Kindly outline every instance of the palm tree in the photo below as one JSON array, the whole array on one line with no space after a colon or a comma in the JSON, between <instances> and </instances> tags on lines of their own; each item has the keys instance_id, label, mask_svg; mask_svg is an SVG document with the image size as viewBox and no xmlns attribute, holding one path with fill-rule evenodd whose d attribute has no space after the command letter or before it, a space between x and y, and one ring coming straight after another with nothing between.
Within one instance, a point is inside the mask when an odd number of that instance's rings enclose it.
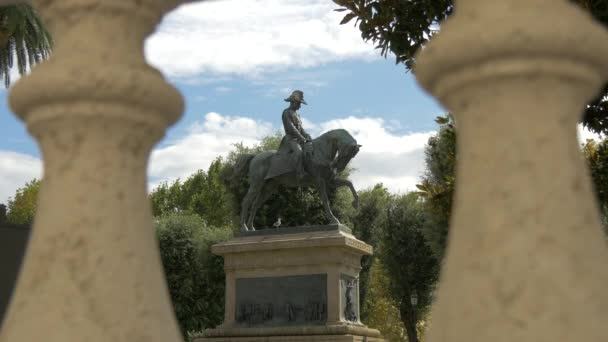
<instances>
[{"instance_id":1,"label":"palm tree","mask_svg":"<svg viewBox=\"0 0 608 342\"><path fill-rule=\"evenodd\" d=\"M10 70L13 66L16 58L18 72L22 76L27 70L28 66L30 67L49 57L50 55L53 42L50 34L43 25L35 10L29 4L18 4L0 7L0 78L4 78L4 84L7 89L10 85L11 81L10 74Z\"/></svg>"}]
</instances>

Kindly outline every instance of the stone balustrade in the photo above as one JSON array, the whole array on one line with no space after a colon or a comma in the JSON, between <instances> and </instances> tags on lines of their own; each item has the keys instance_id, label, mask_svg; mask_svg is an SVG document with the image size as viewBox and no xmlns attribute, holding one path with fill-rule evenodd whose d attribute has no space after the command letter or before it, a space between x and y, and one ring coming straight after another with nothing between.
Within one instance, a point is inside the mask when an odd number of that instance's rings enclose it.
<instances>
[{"instance_id":1,"label":"stone balustrade","mask_svg":"<svg viewBox=\"0 0 608 342\"><path fill-rule=\"evenodd\" d=\"M599 213L577 139L576 126L585 105L599 90L608 77L608 33L584 13L565 0L512 0L508 1L456 0L455 15L443 24L441 34L420 53L416 74L420 83L454 113L458 132L458 150L457 181L449 244L428 339L432 342L494 342L605 341L608 336L604 328L608 315L608 297L606 293L608 252L600 228Z\"/></svg>"},{"instance_id":2,"label":"stone balustrade","mask_svg":"<svg viewBox=\"0 0 608 342\"><path fill-rule=\"evenodd\" d=\"M182 96L146 63L143 53L143 41L155 28L165 13L179 4L177 0L32 0L56 40L52 57L14 85L9 98L11 108L26 124L29 131L39 143L44 161L44 173L36 216L26 257L0 337L1 342L32 341L59 342L79 341L96 342L165 342L182 340L173 312L162 269L147 196L146 168L152 147L163 136L165 129L179 118L183 109Z\"/></svg>"},{"instance_id":3,"label":"stone balustrade","mask_svg":"<svg viewBox=\"0 0 608 342\"><path fill-rule=\"evenodd\" d=\"M433 342L572 341L598 342L607 340L603 325L608 320L607 269L608 252L600 232L598 212L576 138L575 126L584 105L608 77L608 34L587 16L564 0L457 0L455 15L444 24L441 34L422 51L416 71L419 82L456 115L459 145L458 178L450 242L428 339ZM182 98L143 58L143 42L165 13L179 4L179 0L32 0L57 40L53 57L13 86L9 104L40 144L44 161L44 179L31 241L14 298L0 334L0 342L29 341L61 342L82 341L94 342L181 341L163 277L146 194L146 168L151 148L182 112ZM14 1L0 0L0 6Z\"/></svg>"}]
</instances>

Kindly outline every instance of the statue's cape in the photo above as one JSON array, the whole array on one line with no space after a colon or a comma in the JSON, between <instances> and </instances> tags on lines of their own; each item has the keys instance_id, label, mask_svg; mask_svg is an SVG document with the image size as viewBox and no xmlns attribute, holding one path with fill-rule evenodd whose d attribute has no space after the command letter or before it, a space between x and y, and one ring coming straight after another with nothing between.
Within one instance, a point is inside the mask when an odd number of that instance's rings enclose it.
<instances>
[{"instance_id":1,"label":"statue's cape","mask_svg":"<svg viewBox=\"0 0 608 342\"><path fill-rule=\"evenodd\" d=\"M289 147L287 143L287 138L288 137L284 136L281 142L278 150L271 158L270 163L270 167L265 179L269 179L291 172L295 172L297 163L297 155L292 152Z\"/></svg>"}]
</instances>

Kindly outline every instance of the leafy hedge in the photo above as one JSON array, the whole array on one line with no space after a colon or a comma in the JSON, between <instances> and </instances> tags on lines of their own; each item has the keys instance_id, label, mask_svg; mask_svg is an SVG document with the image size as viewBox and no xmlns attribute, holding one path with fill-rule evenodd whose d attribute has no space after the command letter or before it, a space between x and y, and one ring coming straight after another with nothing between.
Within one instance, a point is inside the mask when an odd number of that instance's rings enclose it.
<instances>
[{"instance_id":1,"label":"leafy hedge","mask_svg":"<svg viewBox=\"0 0 608 342\"><path fill-rule=\"evenodd\" d=\"M176 213L167 215L157 219L156 229L162 260L167 281L176 316L182 332L185 338L188 331L200 331L207 328L213 328L222 322L224 313L224 295L225 279L222 257L213 255L210 250L212 245L229 239L232 235L230 228L218 228L208 226L200 216L193 214Z\"/></svg>"}]
</instances>

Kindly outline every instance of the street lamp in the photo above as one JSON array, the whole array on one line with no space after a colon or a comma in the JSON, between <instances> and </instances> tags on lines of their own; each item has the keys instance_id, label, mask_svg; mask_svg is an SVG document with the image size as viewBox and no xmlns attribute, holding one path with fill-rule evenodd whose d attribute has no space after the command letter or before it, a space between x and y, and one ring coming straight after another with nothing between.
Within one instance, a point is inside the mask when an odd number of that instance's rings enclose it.
<instances>
[{"instance_id":1,"label":"street lamp","mask_svg":"<svg viewBox=\"0 0 608 342\"><path fill-rule=\"evenodd\" d=\"M418 302L418 296L416 292L415 292L411 294L411 303L414 308L417 306Z\"/></svg>"},{"instance_id":2,"label":"street lamp","mask_svg":"<svg viewBox=\"0 0 608 342\"><path fill-rule=\"evenodd\" d=\"M416 291L415 291L411 294L410 298L412 306L412 312L414 324L414 330L417 330L417 324L418 320L417 317L417 312L418 296Z\"/></svg>"}]
</instances>

